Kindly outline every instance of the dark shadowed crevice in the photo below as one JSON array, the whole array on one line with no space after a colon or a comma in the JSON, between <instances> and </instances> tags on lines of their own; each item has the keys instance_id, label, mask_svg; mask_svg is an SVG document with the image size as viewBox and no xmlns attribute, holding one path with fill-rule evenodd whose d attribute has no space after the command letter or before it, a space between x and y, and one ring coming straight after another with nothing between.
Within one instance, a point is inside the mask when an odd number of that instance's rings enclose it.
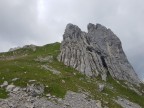
<instances>
[{"instance_id":1,"label":"dark shadowed crevice","mask_svg":"<svg viewBox=\"0 0 144 108\"><path fill-rule=\"evenodd\" d=\"M86 38L86 42L88 43L89 46L90 44L90 40L87 36Z\"/></svg>"},{"instance_id":2,"label":"dark shadowed crevice","mask_svg":"<svg viewBox=\"0 0 144 108\"><path fill-rule=\"evenodd\" d=\"M106 64L104 56L99 57L101 58L102 63L103 67L107 70L107 75L110 75L107 64Z\"/></svg>"},{"instance_id":3,"label":"dark shadowed crevice","mask_svg":"<svg viewBox=\"0 0 144 108\"><path fill-rule=\"evenodd\" d=\"M101 60L104 68L106 68L108 71L108 67L105 61L104 56L101 56Z\"/></svg>"},{"instance_id":4,"label":"dark shadowed crevice","mask_svg":"<svg viewBox=\"0 0 144 108\"><path fill-rule=\"evenodd\" d=\"M94 49L91 47L87 46L86 50L90 52L93 52Z\"/></svg>"}]
</instances>

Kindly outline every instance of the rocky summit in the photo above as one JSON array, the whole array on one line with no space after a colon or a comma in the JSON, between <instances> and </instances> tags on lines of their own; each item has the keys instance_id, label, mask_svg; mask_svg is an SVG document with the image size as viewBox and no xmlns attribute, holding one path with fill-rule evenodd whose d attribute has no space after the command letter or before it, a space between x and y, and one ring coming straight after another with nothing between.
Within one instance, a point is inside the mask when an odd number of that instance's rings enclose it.
<instances>
[{"instance_id":1,"label":"rocky summit","mask_svg":"<svg viewBox=\"0 0 144 108\"><path fill-rule=\"evenodd\" d=\"M127 58L122 48L122 45L120 39L109 29L108 29L100 24L96 24L96 25L90 23L87 27L88 31L87 33L82 31L81 30L78 26L72 24L68 24L66 27L65 32L63 36L63 40L61 46L61 52L59 56L58 55L58 60L62 62L66 65L74 68L84 74L88 76L93 77L101 76L102 80L106 80L107 76L110 75L114 78L120 80L124 80L134 84L139 84L140 82L139 78L138 77L133 68L127 59Z\"/></svg>"}]
</instances>

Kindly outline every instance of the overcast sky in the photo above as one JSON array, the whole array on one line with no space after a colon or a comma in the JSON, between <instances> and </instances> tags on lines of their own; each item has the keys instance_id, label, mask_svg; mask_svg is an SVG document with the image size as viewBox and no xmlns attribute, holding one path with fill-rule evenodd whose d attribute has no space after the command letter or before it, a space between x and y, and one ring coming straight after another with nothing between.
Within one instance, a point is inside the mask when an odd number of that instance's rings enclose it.
<instances>
[{"instance_id":1,"label":"overcast sky","mask_svg":"<svg viewBox=\"0 0 144 108\"><path fill-rule=\"evenodd\" d=\"M58 41L62 41L62 36L64 32L65 27L67 23L72 23L79 26L83 31L87 31L86 28L88 23L95 23L93 24L99 23L109 28L121 39L123 46L124 50L126 53L129 60L134 67L140 78L144 79L144 74L143 70L144 64L144 10L144 0L0 0L0 52L7 51L12 47L22 46L28 44L42 45Z\"/></svg>"}]
</instances>

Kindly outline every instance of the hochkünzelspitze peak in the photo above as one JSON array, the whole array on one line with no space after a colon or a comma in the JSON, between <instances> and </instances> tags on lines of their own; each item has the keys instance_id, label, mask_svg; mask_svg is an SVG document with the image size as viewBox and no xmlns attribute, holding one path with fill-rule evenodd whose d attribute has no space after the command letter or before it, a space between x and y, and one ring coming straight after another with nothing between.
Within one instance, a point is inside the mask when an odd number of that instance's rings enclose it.
<instances>
[{"instance_id":1,"label":"hochk\u00fcnzelspitze peak","mask_svg":"<svg viewBox=\"0 0 144 108\"><path fill-rule=\"evenodd\" d=\"M88 29L88 33L82 32L80 28L77 26L72 24L68 24L66 27L65 32L63 36L64 39L61 46L61 52L59 56L58 55L58 60L64 63L65 65L70 66L74 68L84 74L88 76L94 77L101 76L103 80L106 80L108 75L111 75L114 79L124 80L134 84L138 84L141 82L138 77L130 63L129 63L125 54L122 48L121 42L120 40L111 30L100 24L96 24L89 23L87 27Z\"/></svg>"}]
</instances>

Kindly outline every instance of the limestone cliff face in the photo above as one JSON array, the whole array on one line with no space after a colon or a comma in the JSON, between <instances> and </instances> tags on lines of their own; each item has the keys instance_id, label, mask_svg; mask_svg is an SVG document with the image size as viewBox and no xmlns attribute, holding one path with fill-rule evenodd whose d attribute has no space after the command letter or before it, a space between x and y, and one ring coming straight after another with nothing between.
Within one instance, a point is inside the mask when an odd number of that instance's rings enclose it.
<instances>
[{"instance_id":1,"label":"limestone cliff face","mask_svg":"<svg viewBox=\"0 0 144 108\"><path fill-rule=\"evenodd\" d=\"M101 76L103 80L106 80L107 75L111 75L114 78L121 80L125 80L127 81L135 84L140 83L140 81L138 77L130 63L129 63L125 54L122 48L121 42L117 36L109 29L99 24L94 25L94 24L89 23L87 29L88 27L88 33L84 32L82 32L80 28L77 26L72 24L68 24L66 27L65 32L63 36L63 40L61 46L61 52L59 56L58 55L58 60L64 63L65 65L70 66L74 68L84 74L88 76L95 77L99 75Z\"/></svg>"}]
</instances>

